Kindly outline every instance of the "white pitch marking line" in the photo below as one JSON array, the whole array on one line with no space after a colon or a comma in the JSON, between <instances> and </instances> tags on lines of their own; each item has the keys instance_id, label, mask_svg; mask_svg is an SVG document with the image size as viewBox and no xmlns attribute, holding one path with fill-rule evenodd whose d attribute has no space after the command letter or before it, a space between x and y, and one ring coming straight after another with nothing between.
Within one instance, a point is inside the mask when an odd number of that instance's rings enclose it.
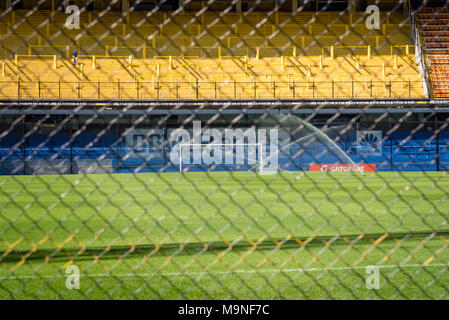
<instances>
[{"instance_id":1,"label":"white pitch marking line","mask_svg":"<svg viewBox=\"0 0 449 320\"><path fill-rule=\"evenodd\" d=\"M273 269L251 270L220 271L214 271L208 272L204 271L198 272L180 272L158 273L120 273L116 274L112 273L99 274L80 274L81 277L95 278L108 277L110 276L115 277L140 277L175 276L218 274L229 274L240 273L247 274L266 273L299 272L335 271L364 269L370 266L374 266L380 269L411 268L442 267L449 267L449 264L431 264L427 265L419 264L405 264L403 265L378 265L356 266L322 268L310 268L306 269L302 268L294 269ZM52 276L48 275L43 275L17 276L13 275L0 277L0 280L26 279L41 278L46 278L50 279L55 278L64 278L68 276L63 274L56 274Z\"/></svg>"}]
</instances>

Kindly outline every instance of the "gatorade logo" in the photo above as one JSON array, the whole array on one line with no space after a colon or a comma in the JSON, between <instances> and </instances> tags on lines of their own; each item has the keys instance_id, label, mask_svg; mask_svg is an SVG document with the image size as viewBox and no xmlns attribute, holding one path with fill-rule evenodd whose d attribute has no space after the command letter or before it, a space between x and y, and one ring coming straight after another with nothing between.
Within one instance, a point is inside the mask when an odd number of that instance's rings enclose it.
<instances>
[{"instance_id":1,"label":"gatorade logo","mask_svg":"<svg viewBox=\"0 0 449 320\"><path fill-rule=\"evenodd\" d=\"M331 172L375 172L376 170L376 164L355 164L357 165L349 164L311 164L309 168L310 171Z\"/></svg>"}]
</instances>

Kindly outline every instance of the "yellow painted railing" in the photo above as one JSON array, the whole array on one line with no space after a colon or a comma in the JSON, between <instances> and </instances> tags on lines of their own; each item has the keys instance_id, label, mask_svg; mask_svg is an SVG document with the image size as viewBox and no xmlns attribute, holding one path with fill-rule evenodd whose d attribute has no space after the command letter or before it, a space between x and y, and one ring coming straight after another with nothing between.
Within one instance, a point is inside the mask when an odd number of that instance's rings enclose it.
<instances>
[{"instance_id":1,"label":"yellow painted railing","mask_svg":"<svg viewBox=\"0 0 449 320\"><path fill-rule=\"evenodd\" d=\"M310 99L391 98L423 98L422 84L420 80L376 81L322 81L318 82L312 81L220 81L140 81L124 82L119 80L111 81L23 81L19 79L15 81L0 81L0 89L3 99L277 99L281 98L290 99Z\"/></svg>"},{"instance_id":2,"label":"yellow painted railing","mask_svg":"<svg viewBox=\"0 0 449 320\"><path fill-rule=\"evenodd\" d=\"M324 58L326 50L327 49L331 50L330 51L330 56L333 60L334 59L336 55L335 50L338 49L366 49L366 55L364 56L371 57L372 53L372 50L370 45L366 45L368 46L323 46L322 49L322 55Z\"/></svg>"},{"instance_id":3,"label":"yellow painted railing","mask_svg":"<svg viewBox=\"0 0 449 320\"><path fill-rule=\"evenodd\" d=\"M28 48L28 55L31 56L34 54L35 55L40 55L40 54L35 52L36 50L34 49L43 48L47 48L51 50L52 52L53 53L59 49L62 49L61 52L64 52L66 58L70 58L71 54L71 46L69 45L29 45Z\"/></svg>"}]
</instances>

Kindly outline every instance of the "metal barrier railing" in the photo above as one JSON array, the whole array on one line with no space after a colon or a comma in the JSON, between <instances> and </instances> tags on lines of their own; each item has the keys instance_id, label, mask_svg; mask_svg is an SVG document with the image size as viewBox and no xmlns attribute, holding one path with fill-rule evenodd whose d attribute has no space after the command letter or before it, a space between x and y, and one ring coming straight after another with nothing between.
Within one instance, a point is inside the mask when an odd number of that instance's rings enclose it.
<instances>
[{"instance_id":1,"label":"metal barrier railing","mask_svg":"<svg viewBox=\"0 0 449 320\"><path fill-rule=\"evenodd\" d=\"M423 94L422 83L418 80L352 81L296 81L292 79L288 82L278 81L197 81L154 81L150 82L140 81L127 82L118 80L112 81L21 81L0 81L0 92L4 98L17 99L101 99L109 98L124 99L225 99L248 99L271 98L300 99L304 98L321 99L326 98L333 99L356 98L422 98Z\"/></svg>"}]
</instances>

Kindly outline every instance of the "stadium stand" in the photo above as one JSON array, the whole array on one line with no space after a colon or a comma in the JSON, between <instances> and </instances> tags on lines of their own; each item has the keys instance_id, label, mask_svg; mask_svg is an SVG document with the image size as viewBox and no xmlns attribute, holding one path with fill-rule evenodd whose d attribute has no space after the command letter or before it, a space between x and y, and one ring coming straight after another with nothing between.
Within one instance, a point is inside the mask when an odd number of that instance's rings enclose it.
<instances>
[{"instance_id":1,"label":"stadium stand","mask_svg":"<svg viewBox=\"0 0 449 320\"><path fill-rule=\"evenodd\" d=\"M78 31L62 28L68 15L61 13L38 11L27 17L28 10L16 10L3 14L5 22L0 29L2 68L0 91L6 98L62 98L66 99L85 98L99 99L112 96L116 98L161 99L241 98L413 98L424 97L421 77L414 55L414 46L411 40L408 16L400 12L382 14L382 28L378 30L366 29L364 13L316 12L302 12L294 16L278 11L270 17L263 12L254 12L243 15L231 12L219 17L219 12L207 11L199 16L192 12L185 12L181 15L159 11L153 14L135 12L122 19L121 13L109 11L105 15L92 10L80 16L82 28ZM80 55L78 67L74 68L68 58L76 48Z\"/></svg>"},{"instance_id":2,"label":"stadium stand","mask_svg":"<svg viewBox=\"0 0 449 320\"><path fill-rule=\"evenodd\" d=\"M425 43L425 48L427 52L429 69L433 85L434 98L449 98L449 84L448 80L449 70L449 8L422 8L419 13L419 18L421 26L421 34Z\"/></svg>"}]
</instances>

